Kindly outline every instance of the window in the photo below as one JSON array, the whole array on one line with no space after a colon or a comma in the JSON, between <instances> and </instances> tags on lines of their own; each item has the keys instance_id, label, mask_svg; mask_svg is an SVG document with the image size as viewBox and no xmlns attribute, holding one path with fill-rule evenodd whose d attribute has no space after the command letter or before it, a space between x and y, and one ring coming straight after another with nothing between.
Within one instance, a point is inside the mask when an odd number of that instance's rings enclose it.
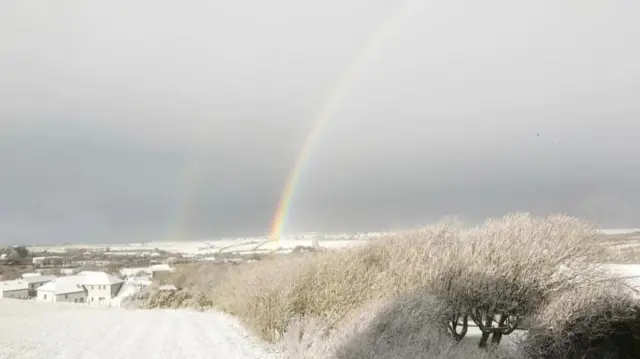
<instances>
[{"instance_id":1,"label":"window","mask_svg":"<svg viewBox=\"0 0 640 359\"><path fill-rule=\"evenodd\" d=\"M79 298L79 302L82 303L84 303L84 298L80 297L82 298Z\"/></svg>"},{"instance_id":2,"label":"window","mask_svg":"<svg viewBox=\"0 0 640 359\"><path fill-rule=\"evenodd\" d=\"M44 300L48 299L47 298L47 294L44 294L43 297Z\"/></svg>"},{"instance_id":3,"label":"window","mask_svg":"<svg viewBox=\"0 0 640 359\"><path fill-rule=\"evenodd\" d=\"M68 294L65 294L64 297L66 299L68 299Z\"/></svg>"}]
</instances>

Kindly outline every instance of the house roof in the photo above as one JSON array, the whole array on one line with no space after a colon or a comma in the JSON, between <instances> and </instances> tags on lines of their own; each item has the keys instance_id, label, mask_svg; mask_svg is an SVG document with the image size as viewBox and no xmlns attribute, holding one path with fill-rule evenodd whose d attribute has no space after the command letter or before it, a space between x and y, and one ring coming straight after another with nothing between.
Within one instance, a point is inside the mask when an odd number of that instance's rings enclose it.
<instances>
[{"instance_id":1,"label":"house roof","mask_svg":"<svg viewBox=\"0 0 640 359\"><path fill-rule=\"evenodd\" d=\"M117 293L116 298L122 298L127 297L136 293L138 293L142 290L140 288L132 283L127 283L125 282Z\"/></svg>"},{"instance_id":2,"label":"house roof","mask_svg":"<svg viewBox=\"0 0 640 359\"><path fill-rule=\"evenodd\" d=\"M8 281L4 281L0 282L0 291L3 292L7 292L21 290L27 290L28 288L28 283L22 280L10 280Z\"/></svg>"},{"instance_id":3,"label":"house roof","mask_svg":"<svg viewBox=\"0 0 640 359\"><path fill-rule=\"evenodd\" d=\"M103 272L95 271L83 271L78 274L78 276L83 276L84 280L83 285L109 285L118 284L124 282L123 280L117 277L108 274Z\"/></svg>"},{"instance_id":4,"label":"house roof","mask_svg":"<svg viewBox=\"0 0 640 359\"><path fill-rule=\"evenodd\" d=\"M38 291L42 291L53 292L57 295L58 294L74 293L84 291L84 285L111 285L121 283L124 281L117 277L109 275L103 272L85 271L75 275L58 277L39 288Z\"/></svg>"},{"instance_id":5,"label":"house roof","mask_svg":"<svg viewBox=\"0 0 640 359\"><path fill-rule=\"evenodd\" d=\"M30 284L36 283L40 283L49 282L58 278L54 275L39 275L37 276L28 276L23 278L24 281Z\"/></svg>"},{"instance_id":6,"label":"house roof","mask_svg":"<svg viewBox=\"0 0 640 359\"><path fill-rule=\"evenodd\" d=\"M173 267L172 269L168 264L156 264L158 265L153 265L149 267L149 269L151 272L160 271L173 271Z\"/></svg>"},{"instance_id":7,"label":"house roof","mask_svg":"<svg viewBox=\"0 0 640 359\"><path fill-rule=\"evenodd\" d=\"M44 291L54 293L55 295L73 293L82 292L85 290L83 286L84 277L76 275L72 276L59 277L54 280L47 283L41 287L36 290L39 291Z\"/></svg>"},{"instance_id":8,"label":"house roof","mask_svg":"<svg viewBox=\"0 0 640 359\"><path fill-rule=\"evenodd\" d=\"M39 276L42 274L40 273L37 272L33 273L24 273L20 276L23 278L35 276Z\"/></svg>"}]
</instances>

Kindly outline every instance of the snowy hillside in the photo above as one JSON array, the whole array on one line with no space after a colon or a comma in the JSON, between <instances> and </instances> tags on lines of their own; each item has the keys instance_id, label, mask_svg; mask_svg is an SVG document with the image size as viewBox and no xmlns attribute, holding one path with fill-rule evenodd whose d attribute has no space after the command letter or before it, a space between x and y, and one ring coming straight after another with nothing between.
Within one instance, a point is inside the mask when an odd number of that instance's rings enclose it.
<instances>
[{"instance_id":1,"label":"snowy hillside","mask_svg":"<svg viewBox=\"0 0 640 359\"><path fill-rule=\"evenodd\" d=\"M133 311L111 308L100 308L68 304L10 300L0 300L0 359L73 358L109 359L137 359L141 358L174 359L218 358L222 359L279 358L276 354L266 352L267 345L250 337L234 318L221 313L204 313L184 311Z\"/></svg>"}]
</instances>

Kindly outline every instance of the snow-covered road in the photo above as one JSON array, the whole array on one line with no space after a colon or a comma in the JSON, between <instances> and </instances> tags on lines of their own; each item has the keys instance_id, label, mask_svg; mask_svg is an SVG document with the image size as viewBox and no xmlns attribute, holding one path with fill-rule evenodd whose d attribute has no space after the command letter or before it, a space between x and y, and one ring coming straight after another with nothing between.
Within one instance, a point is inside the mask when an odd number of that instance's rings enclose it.
<instances>
[{"instance_id":1,"label":"snow-covered road","mask_svg":"<svg viewBox=\"0 0 640 359\"><path fill-rule=\"evenodd\" d=\"M146 358L150 359L233 358L258 358L273 359L279 357L267 345L248 335L237 320L225 314L212 312L204 313L172 310L144 311L89 307L73 304L60 304L0 299L0 358L24 358L107 359Z\"/></svg>"}]
</instances>

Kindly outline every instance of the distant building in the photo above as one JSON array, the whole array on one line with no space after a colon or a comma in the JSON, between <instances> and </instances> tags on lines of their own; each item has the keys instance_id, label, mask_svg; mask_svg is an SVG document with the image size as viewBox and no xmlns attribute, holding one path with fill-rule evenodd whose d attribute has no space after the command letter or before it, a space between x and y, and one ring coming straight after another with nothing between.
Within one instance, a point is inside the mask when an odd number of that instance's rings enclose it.
<instances>
[{"instance_id":1,"label":"distant building","mask_svg":"<svg viewBox=\"0 0 640 359\"><path fill-rule=\"evenodd\" d=\"M24 281L28 284L29 298L33 298L37 297L37 289L49 282L54 281L57 277L53 275L37 275L23 274L22 277Z\"/></svg>"},{"instance_id":2,"label":"distant building","mask_svg":"<svg viewBox=\"0 0 640 359\"><path fill-rule=\"evenodd\" d=\"M92 305L110 306L112 298L116 297L124 282L122 279L103 272L93 271L83 271L76 275L60 277L44 285L37 289L37 299L41 301L84 303Z\"/></svg>"},{"instance_id":3,"label":"distant building","mask_svg":"<svg viewBox=\"0 0 640 359\"><path fill-rule=\"evenodd\" d=\"M78 273L78 276L84 277L84 285L87 290L87 303L94 305L110 305L110 300L117 295L124 282L122 279L103 272L93 271L86 271Z\"/></svg>"},{"instance_id":4,"label":"distant building","mask_svg":"<svg viewBox=\"0 0 640 359\"><path fill-rule=\"evenodd\" d=\"M60 277L42 286L37 289L37 301L58 302L85 303L87 295L87 291L81 283L83 278L78 278L78 276L68 276L64 277Z\"/></svg>"},{"instance_id":5,"label":"distant building","mask_svg":"<svg viewBox=\"0 0 640 359\"><path fill-rule=\"evenodd\" d=\"M176 291L177 289L174 285L168 284L164 285L162 285L158 287L158 290L163 291Z\"/></svg>"},{"instance_id":6,"label":"distant building","mask_svg":"<svg viewBox=\"0 0 640 359\"><path fill-rule=\"evenodd\" d=\"M168 264L156 264L158 265L153 265L149 267L149 269L151 273L151 278L155 280L159 280L167 277L170 273L174 271L173 267L172 269Z\"/></svg>"},{"instance_id":7,"label":"distant building","mask_svg":"<svg viewBox=\"0 0 640 359\"><path fill-rule=\"evenodd\" d=\"M8 281L4 281L0 282L0 298L11 299L28 299L29 295L28 287L28 283L23 280L12 280Z\"/></svg>"}]
</instances>

